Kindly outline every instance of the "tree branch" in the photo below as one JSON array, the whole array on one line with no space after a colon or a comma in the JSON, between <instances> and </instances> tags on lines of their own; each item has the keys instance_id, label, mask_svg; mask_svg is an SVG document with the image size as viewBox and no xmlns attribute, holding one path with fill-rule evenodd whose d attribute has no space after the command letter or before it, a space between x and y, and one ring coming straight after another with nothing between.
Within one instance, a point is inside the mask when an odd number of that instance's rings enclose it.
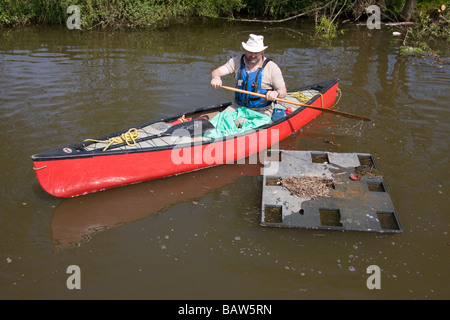
<instances>
[{"instance_id":1,"label":"tree branch","mask_svg":"<svg viewBox=\"0 0 450 320\"><path fill-rule=\"evenodd\" d=\"M231 19L232 21L245 22L254 22L273 23L278 23L287 21L306 15L312 12L321 10L329 6L334 1L331 1L319 8L315 8L310 10L287 18L276 20L268 20L248 19L237 19L233 18ZM219 17L222 19L227 19L229 18Z\"/></svg>"}]
</instances>

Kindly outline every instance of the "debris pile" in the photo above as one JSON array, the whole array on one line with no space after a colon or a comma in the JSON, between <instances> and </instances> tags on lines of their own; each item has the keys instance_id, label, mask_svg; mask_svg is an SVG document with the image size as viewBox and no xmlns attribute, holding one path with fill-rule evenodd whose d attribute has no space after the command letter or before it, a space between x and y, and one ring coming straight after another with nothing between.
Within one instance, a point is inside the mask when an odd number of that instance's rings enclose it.
<instances>
[{"instance_id":1,"label":"debris pile","mask_svg":"<svg viewBox=\"0 0 450 320\"><path fill-rule=\"evenodd\" d=\"M293 177L283 178L281 182L282 186L289 190L292 194L300 197L307 198L316 198L320 196L324 196L327 197L331 196L331 191L334 185L332 179L327 179L316 177L304 176L306 177Z\"/></svg>"}]
</instances>

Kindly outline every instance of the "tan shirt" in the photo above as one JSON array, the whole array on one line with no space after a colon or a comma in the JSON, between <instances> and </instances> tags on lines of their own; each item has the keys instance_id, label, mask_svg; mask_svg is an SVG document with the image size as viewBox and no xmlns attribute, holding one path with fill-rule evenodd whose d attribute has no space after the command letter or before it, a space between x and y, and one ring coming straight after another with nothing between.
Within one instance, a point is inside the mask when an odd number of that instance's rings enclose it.
<instances>
[{"instance_id":1,"label":"tan shirt","mask_svg":"<svg viewBox=\"0 0 450 320\"><path fill-rule=\"evenodd\" d=\"M269 61L263 70L262 84L261 87L265 89L275 90L285 85L284 79L282 73L280 69L276 63L272 61ZM240 66L241 56L239 56L230 59L224 66L228 69L229 73L234 73L235 80L237 83L239 71ZM264 60L268 59L264 57Z\"/></svg>"}]
</instances>

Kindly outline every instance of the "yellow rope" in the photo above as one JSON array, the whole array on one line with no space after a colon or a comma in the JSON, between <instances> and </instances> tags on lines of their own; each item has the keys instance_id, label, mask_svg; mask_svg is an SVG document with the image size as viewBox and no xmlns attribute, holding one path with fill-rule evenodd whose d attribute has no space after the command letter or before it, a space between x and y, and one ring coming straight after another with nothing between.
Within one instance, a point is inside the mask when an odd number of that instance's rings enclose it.
<instances>
[{"instance_id":1,"label":"yellow rope","mask_svg":"<svg viewBox=\"0 0 450 320\"><path fill-rule=\"evenodd\" d=\"M288 95L298 100L299 102L304 103L308 102L310 100L314 97L318 95L322 96L321 97L321 101L322 107L323 109L323 95L320 93L318 93L313 96L309 98L302 92L300 91L296 92L288 93L290 94Z\"/></svg>"},{"instance_id":2,"label":"yellow rope","mask_svg":"<svg viewBox=\"0 0 450 320\"><path fill-rule=\"evenodd\" d=\"M318 95L322 96L321 97L321 101L322 107L323 109L323 95L320 93L315 94L313 97L309 98L302 92L300 91L296 92L288 93L290 94L288 95L298 100L299 102L304 103L308 102L310 100L314 97ZM337 88L337 98L335 102L330 108L332 108L338 104L342 95L340 88Z\"/></svg>"},{"instance_id":3,"label":"yellow rope","mask_svg":"<svg viewBox=\"0 0 450 320\"><path fill-rule=\"evenodd\" d=\"M131 128L125 133L117 137L113 137L108 139L109 140L103 140L87 139L83 141L90 141L100 143L108 143L108 145L102 150L105 151L114 143L124 143L124 142L129 146L135 146L136 144L136 140L139 136L139 133L138 133L136 128Z\"/></svg>"},{"instance_id":4,"label":"yellow rope","mask_svg":"<svg viewBox=\"0 0 450 320\"><path fill-rule=\"evenodd\" d=\"M299 92L295 92L289 93L289 97L290 96L296 99L300 102L304 103L310 100L310 98L307 98L305 94L303 92L297 91Z\"/></svg>"},{"instance_id":5,"label":"yellow rope","mask_svg":"<svg viewBox=\"0 0 450 320\"><path fill-rule=\"evenodd\" d=\"M335 103L329 108L332 108L336 106L339 102L342 95L342 92L340 88L337 88L337 97Z\"/></svg>"}]
</instances>

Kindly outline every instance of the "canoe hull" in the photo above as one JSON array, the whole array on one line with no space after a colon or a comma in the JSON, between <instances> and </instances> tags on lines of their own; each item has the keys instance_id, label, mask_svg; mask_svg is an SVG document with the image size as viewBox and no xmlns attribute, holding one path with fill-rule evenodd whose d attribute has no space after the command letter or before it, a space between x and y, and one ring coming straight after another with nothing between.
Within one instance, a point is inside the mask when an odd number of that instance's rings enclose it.
<instances>
[{"instance_id":1,"label":"canoe hull","mask_svg":"<svg viewBox=\"0 0 450 320\"><path fill-rule=\"evenodd\" d=\"M309 108L305 108L282 121L278 121L271 125L248 133L222 139L216 139L209 143L195 142L189 144L175 145L169 148L148 148L131 152L101 153L79 156L73 155L72 150L67 147L69 153L67 157L57 156L52 158L32 156L34 169L38 180L43 189L50 194L57 197L67 198L122 186L184 173L227 163L235 163L242 159L259 153L273 146L317 117L322 112ZM334 104L337 95L338 81L334 80L320 97L312 102L313 106L328 108Z\"/></svg>"}]
</instances>

